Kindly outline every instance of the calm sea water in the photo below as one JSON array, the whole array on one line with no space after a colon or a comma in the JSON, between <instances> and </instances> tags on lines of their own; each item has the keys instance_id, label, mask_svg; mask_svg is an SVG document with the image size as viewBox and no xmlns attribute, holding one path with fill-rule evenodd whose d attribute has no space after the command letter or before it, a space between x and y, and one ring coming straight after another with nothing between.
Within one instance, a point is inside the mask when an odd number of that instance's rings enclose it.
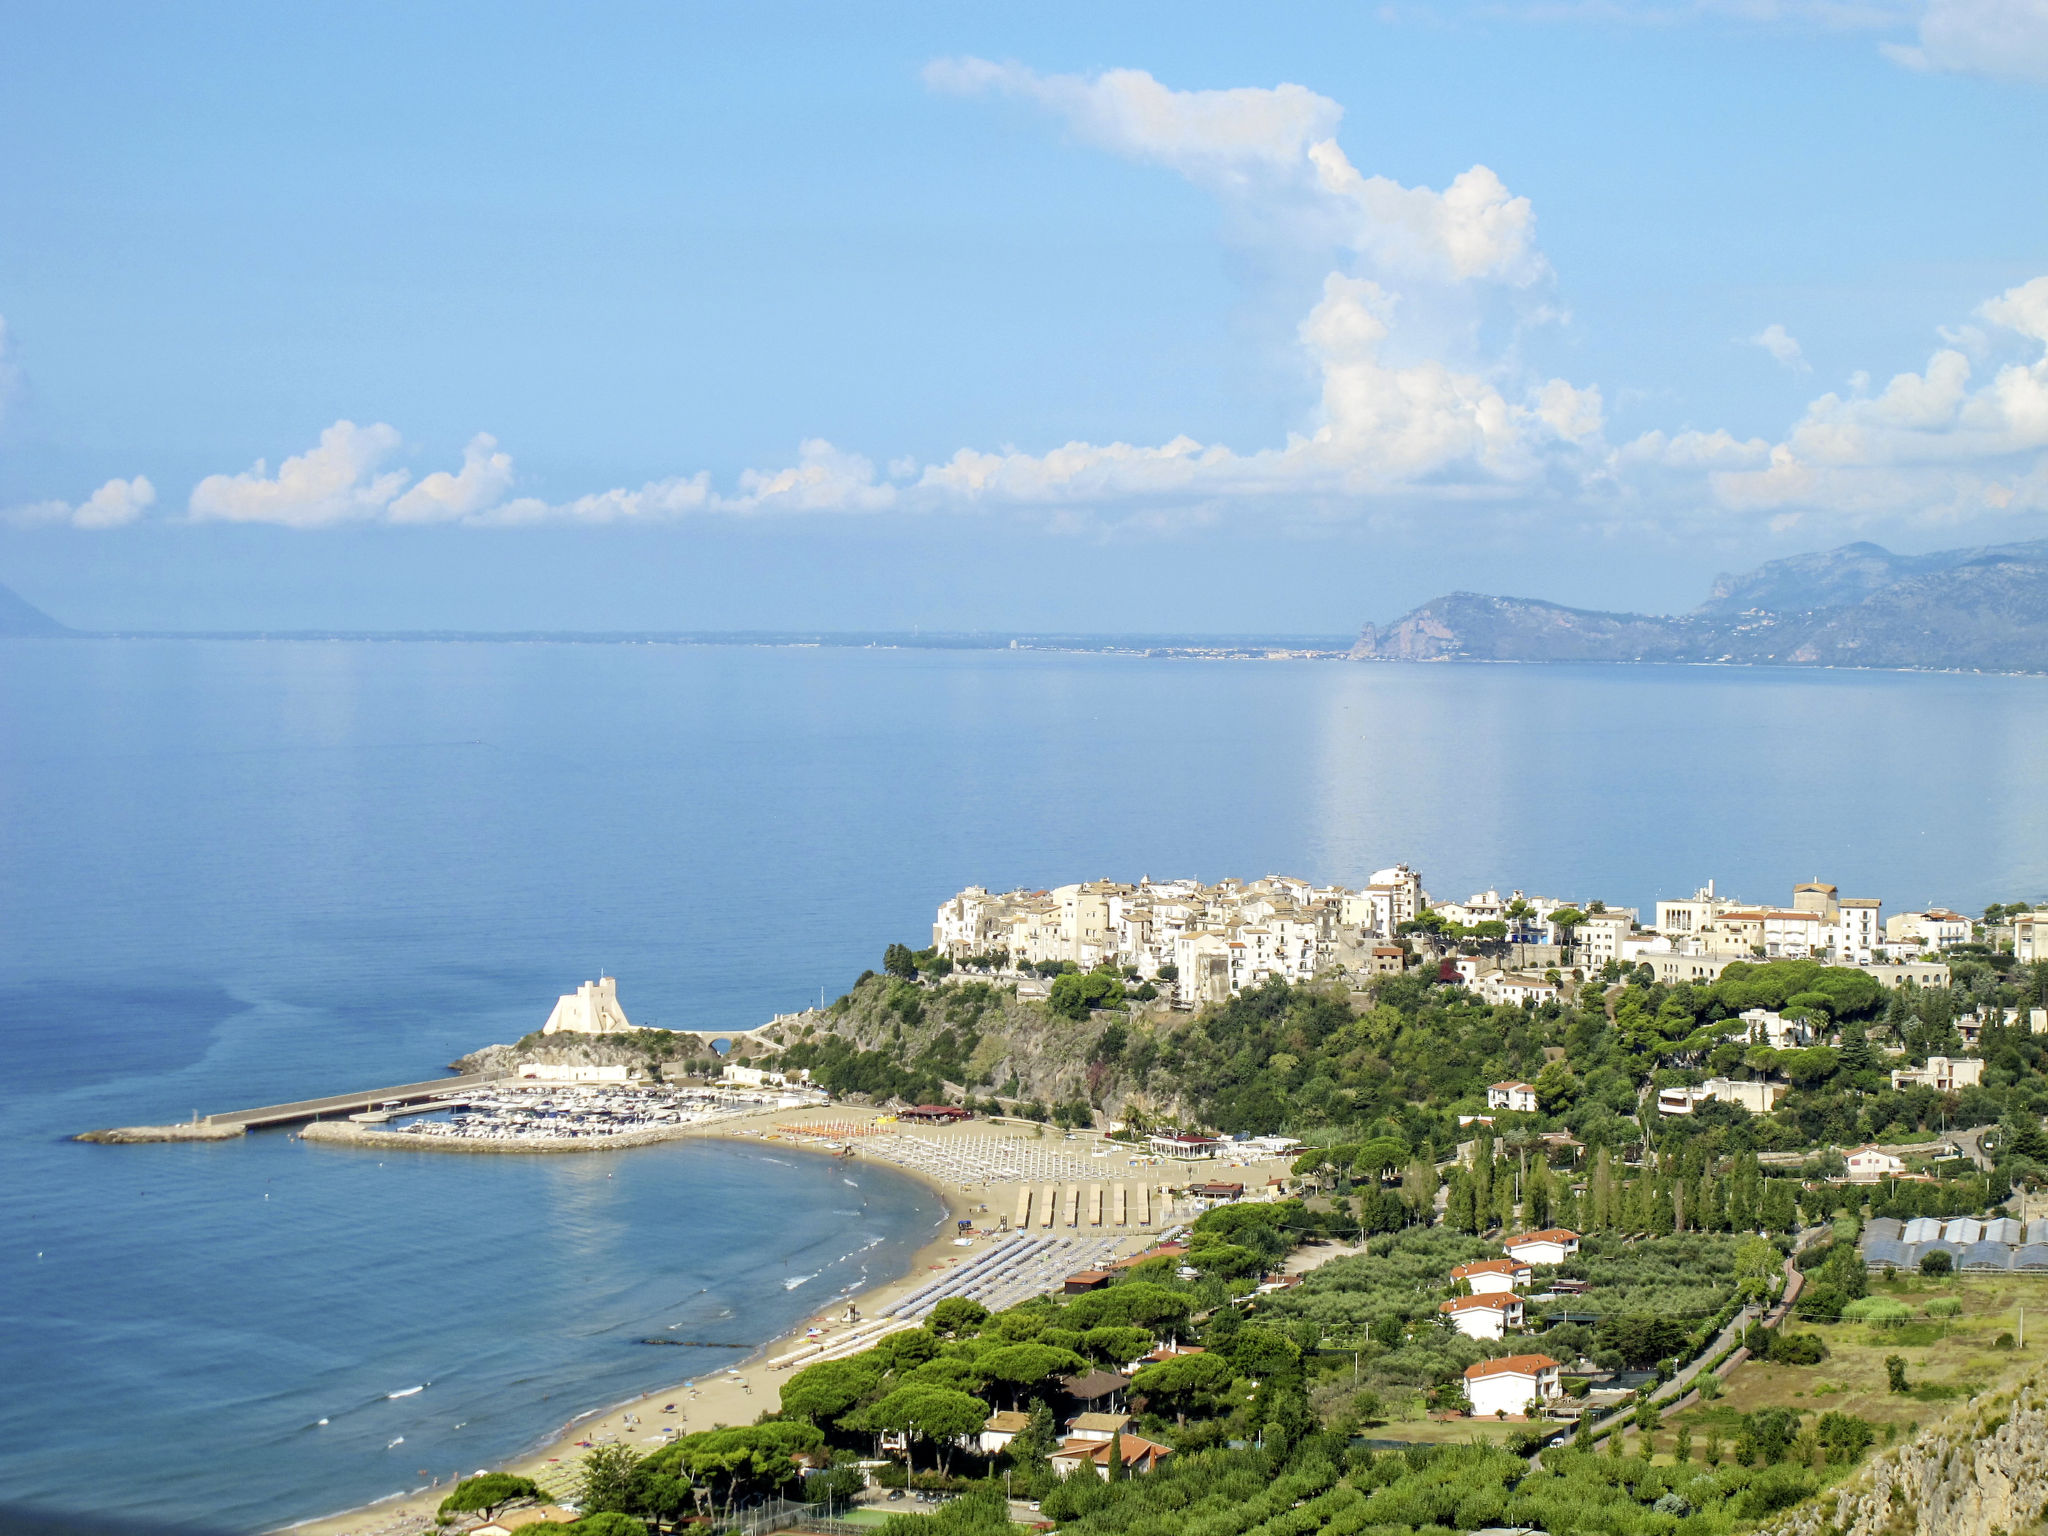
<instances>
[{"instance_id":1,"label":"calm sea water","mask_svg":"<svg viewBox=\"0 0 2048 1536\"><path fill-rule=\"evenodd\" d=\"M745 1026L840 989L894 938L924 943L934 904L965 883L1050 885L1070 878L1291 873L1348 883L1405 858L1443 899L1491 884L1638 905L1704 882L1764 901L1815 875L1898 906L2048 897L2048 680L1849 673L1172 662L1033 654L505 644L0 641L0 1187L0 1502L261 1526L330 1510L510 1455L576 1414L732 1357L638 1344L659 1332L743 1344L771 1337L843 1288L898 1267L940 1214L907 1180L741 1147L676 1145L596 1158L390 1157L302 1145L274 1132L215 1147L85 1148L65 1133L425 1076L460 1051L535 1028L558 993L606 968L637 1021L699 1028Z\"/></svg>"}]
</instances>

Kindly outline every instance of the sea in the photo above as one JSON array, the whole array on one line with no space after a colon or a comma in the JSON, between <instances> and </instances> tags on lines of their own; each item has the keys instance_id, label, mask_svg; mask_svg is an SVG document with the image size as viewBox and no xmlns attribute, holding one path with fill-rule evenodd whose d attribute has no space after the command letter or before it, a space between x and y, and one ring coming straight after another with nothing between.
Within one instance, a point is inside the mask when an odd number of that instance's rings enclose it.
<instances>
[{"instance_id":1,"label":"sea","mask_svg":"<svg viewBox=\"0 0 2048 1536\"><path fill-rule=\"evenodd\" d=\"M2048 678L1837 671L1202 660L1025 651L616 643L93 639L0 644L0 1505L253 1532L501 1462L583 1413L731 1363L843 1294L900 1272L943 1215L932 1195L899 1174L740 1143L675 1144L587 1157L404 1155L304 1144L279 1131L213 1145L88 1146L70 1133L429 1077L461 1052L537 1028L558 995L603 972L639 1024L739 1029L839 994L894 941L926 944L935 905L965 885L1044 887L1075 879L1290 874L1349 885L1406 860L1440 900L1495 886L1638 907L1704 885L1763 902L1817 877L1896 909L2048 897Z\"/></svg>"}]
</instances>

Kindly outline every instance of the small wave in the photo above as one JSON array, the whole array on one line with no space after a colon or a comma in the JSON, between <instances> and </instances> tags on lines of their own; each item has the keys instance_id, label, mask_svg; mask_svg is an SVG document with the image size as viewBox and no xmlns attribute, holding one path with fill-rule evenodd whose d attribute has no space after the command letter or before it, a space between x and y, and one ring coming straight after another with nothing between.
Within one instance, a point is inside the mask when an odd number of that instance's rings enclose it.
<instances>
[{"instance_id":1,"label":"small wave","mask_svg":"<svg viewBox=\"0 0 2048 1536\"><path fill-rule=\"evenodd\" d=\"M843 1178L842 1182L848 1186L858 1188L859 1186L856 1181Z\"/></svg>"},{"instance_id":2,"label":"small wave","mask_svg":"<svg viewBox=\"0 0 2048 1536\"><path fill-rule=\"evenodd\" d=\"M791 1291L817 1277L817 1272L813 1274L786 1279L782 1283L785 1291Z\"/></svg>"},{"instance_id":3,"label":"small wave","mask_svg":"<svg viewBox=\"0 0 2048 1536\"><path fill-rule=\"evenodd\" d=\"M786 1161L770 1157L764 1157L760 1160L766 1161L779 1166L790 1167L794 1167L795 1165Z\"/></svg>"},{"instance_id":4,"label":"small wave","mask_svg":"<svg viewBox=\"0 0 2048 1536\"><path fill-rule=\"evenodd\" d=\"M386 1394L386 1400L393 1400L405 1398L422 1392L425 1388L425 1383L411 1388L393 1392Z\"/></svg>"},{"instance_id":5,"label":"small wave","mask_svg":"<svg viewBox=\"0 0 2048 1536\"><path fill-rule=\"evenodd\" d=\"M387 1443L387 1451L395 1448L405 1442L405 1437L400 1436Z\"/></svg>"}]
</instances>

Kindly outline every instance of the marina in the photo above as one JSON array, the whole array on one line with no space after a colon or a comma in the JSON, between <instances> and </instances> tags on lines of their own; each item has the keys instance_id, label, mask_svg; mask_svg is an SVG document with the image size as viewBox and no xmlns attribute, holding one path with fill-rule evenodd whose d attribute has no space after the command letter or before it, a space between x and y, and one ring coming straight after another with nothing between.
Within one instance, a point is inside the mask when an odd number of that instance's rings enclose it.
<instances>
[{"instance_id":1,"label":"marina","mask_svg":"<svg viewBox=\"0 0 2048 1536\"><path fill-rule=\"evenodd\" d=\"M648 1086L535 1086L506 1086L468 1096L459 1106L431 1105L414 1112L417 1117L389 1127L388 1135L427 1141L488 1142L514 1148L524 1144L599 1143L698 1126L786 1107L793 1095L782 1092L761 1093L723 1088Z\"/></svg>"}]
</instances>

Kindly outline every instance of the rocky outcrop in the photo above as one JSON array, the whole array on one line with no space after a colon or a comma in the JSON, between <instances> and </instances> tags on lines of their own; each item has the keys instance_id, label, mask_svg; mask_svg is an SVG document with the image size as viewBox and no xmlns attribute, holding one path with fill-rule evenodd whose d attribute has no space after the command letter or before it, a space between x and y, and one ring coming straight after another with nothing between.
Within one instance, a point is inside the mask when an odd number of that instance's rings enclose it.
<instances>
[{"instance_id":1,"label":"rocky outcrop","mask_svg":"<svg viewBox=\"0 0 2048 1536\"><path fill-rule=\"evenodd\" d=\"M209 1141L239 1138L246 1133L241 1124L221 1125L198 1123L181 1123L161 1126L143 1126L112 1128L85 1132L73 1138L77 1141L100 1144L128 1144Z\"/></svg>"},{"instance_id":2,"label":"rocky outcrop","mask_svg":"<svg viewBox=\"0 0 2048 1536\"><path fill-rule=\"evenodd\" d=\"M652 1030L636 1030L622 1033L588 1034L569 1032L531 1034L512 1044L493 1044L464 1055L449 1065L457 1072L511 1074L523 1063L536 1062L554 1065L609 1066L661 1070L664 1075L688 1075L692 1064L704 1067L715 1065L714 1053L694 1034Z\"/></svg>"},{"instance_id":3,"label":"rocky outcrop","mask_svg":"<svg viewBox=\"0 0 2048 1536\"><path fill-rule=\"evenodd\" d=\"M1759 1536L1999 1536L2027 1528L2048 1509L2048 1391L2038 1376L2011 1392L1981 1398L1903 1446L1879 1455L1853 1479L1759 1528Z\"/></svg>"},{"instance_id":4,"label":"rocky outcrop","mask_svg":"<svg viewBox=\"0 0 2048 1536\"><path fill-rule=\"evenodd\" d=\"M1367 624L1349 655L1358 660L1477 660L1531 662L1698 662L2048 672L2048 541L1907 557L1867 543L1771 563L1743 576L1720 576L1708 601L1687 615L1665 616L1578 609L1534 599L1458 592L1433 600L1383 627Z\"/></svg>"}]
</instances>

